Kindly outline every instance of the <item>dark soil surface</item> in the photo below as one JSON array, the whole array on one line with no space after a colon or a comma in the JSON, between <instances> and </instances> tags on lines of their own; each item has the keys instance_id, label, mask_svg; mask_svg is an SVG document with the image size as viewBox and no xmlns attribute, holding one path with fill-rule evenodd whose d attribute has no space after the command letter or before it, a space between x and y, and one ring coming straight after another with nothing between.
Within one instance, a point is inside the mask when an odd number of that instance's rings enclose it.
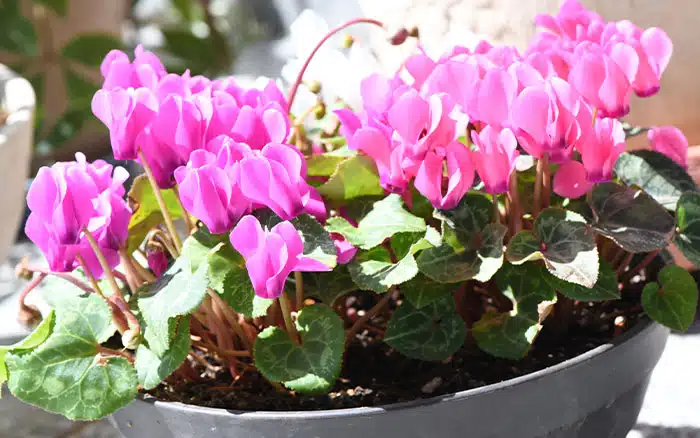
<instances>
[{"instance_id":1,"label":"dark soil surface","mask_svg":"<svg viewBox=\"0 0 700 438\"><path fill-rule=\"evenodd\" d=\"M366 331L348 347L341 377L330 394L315 396L305 396L276 389L254 371L249 371L241 378L234 382L229 374L222 370L213 378L201 383L169 381L148 393L160 399L197 405L235 410L289 411L294 410L321 410L383 405L442 395L483 386L525 375L551 366L572 358L607 342L634 326L643 317L638 297L633 300L622 300L597 304L577 302L567 334L563 335L545 327L526 358L519 361L497 359L479 350L469 336L464 347L448 360L441 362L425 362L407 358L375 338L374 331Z\"/></svg>"}]
</instances>

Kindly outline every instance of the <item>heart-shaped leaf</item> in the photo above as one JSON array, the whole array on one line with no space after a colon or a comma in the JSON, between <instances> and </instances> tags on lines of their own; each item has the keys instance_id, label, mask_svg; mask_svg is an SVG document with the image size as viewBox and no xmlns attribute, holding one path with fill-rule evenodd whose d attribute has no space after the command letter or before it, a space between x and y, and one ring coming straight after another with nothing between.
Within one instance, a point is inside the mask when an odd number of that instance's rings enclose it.
<instances>
[{"instance_id":1,"label":"heart-shaped leaf","mask_svg":"<svg viewBox=\"0 0 700 438\"><path fill-rule=\"evenodd\" d=\"M345 333L342 320L330 307L322 304L316 304L302 308L299 312L296 327L301 336L301 345L295 344L284 330L276 326L268 327L259 334L254 345L254 355L255 365L266 378L275 382L281 382L290 389L304 393L324 393L333 386L340 373L345 339Z\"/></svg>"},{"instance_id":2,"label":"heart-shaped leaf","mask_svg":"<svg viewBox=\"0 0 700 438\"><path fill-rule=\"evenodd\" d=\"M401 284L410 280L418 274L418 267L414 255L423 249L432 249L434 244L439 243L439 233L431 227L427 227L424 237L415 240L416 233L405 233L405 235L413 238L414 242L405 250L401 249L401 253L405 254L400 260L394 263L388 251L383 248L378 248L356 255L355 260L347 266L354 283L361 289L374 291L380 293L386 292L392 286ZM407 245L409 242L402 242L401 246Z\"/></svg>"},{"instance_id":3,"label":"heart-shaped leaf","mask_svg":"<svg viewBox=\"0 0 700 438\"><path fill-rule=\"evenodd\" d=\"M411 214L403 208L400 195L392 194L375 203L371 211L359 221L357 228L343 218L335 217L329 219L326 226L327 231L341 234L344 238L357 247L364 249L370 249L381 244L387 239L398 233L425 233L426 225L424 220Z\"/></svg>"},{"instance_id":4,"label":"heart-shaped leaf","mask_svg":"<svg viewBox=\"0 0 700 438\"><path fill-rule=\"evenodd\" d=\"M292 222L298 232L301 236L304 243L304 256L318 260L330 268L334 268L337 263L337 250L329 234L317 220L308 214L304 214L296 217Z\"/></svg>"},{"instance_id":5,"label":"heart-shaped leaf","mask_svg":"<svg viewBox=\"0 0 700 438\"><path fill-rule=\"evenodd\" d=\"M401 285L401 291L408 302L415 308L420 309L442 298L451 294L455 289L456 285L448 283L438 283L421 274L420 274L409 281Z\"/></svg>"},{"instance_id":6,"label":"heart-shaped leaf","mask_svg":"<svg viewBox=\"0 0 700 438\"><path fill-rule=\"evenodd\" d=\"M10 346L0 346L0 388L6 381L8 376L8 372L5 360L6 354L10 352L17 352L35 349L43 343L53 331L55 319L55 314L53 310L51 310L36 328L23 340Z\"/></svg>"},{"instance_id":7,"label":"heart-shaped leaf","mask_svg":"<svg viewBox=\"0 0 700 438\"><path fill-rule=\"evenodd\" d=\"M190 333L189 316L178 319L174 328L173 339L171 344L167 351L160 355L153 352L147 345L143 343L138 346L134 365L136 369L139 383L147 390L155 388L183 363L190 350Z\"/></svg>"},{"instance_id":8,"label":"heart-shaped leaf","mask_svg":"<svg viewBox=\"0 0 700 438\"><path fill-rule=\"evenodd\" d=\"M541 323L556 300L556 294L554 289L547 281L551 276L540 264L529 263L521 265L505 264L494 277L497 285L503 294L513 302L513 310L508 313L501 313L490 311L483 315L481 319L472 326L472 333L479 348L494 356L513 360L520 359L526 355L542 327Z\"/></svg>"},{"instance_id":9,"label":"heart-shaped leaf","mask_svg":"<svg viewBox=\"0 0 700 438\"><path fill-rule=\"evenodd\" d=\"M642 189L659 203L669 210L675 209L678 199L684 191L696 191L696 186L692 179L682 167L662 153L650 150L637 150L622 153L615 164L615 173L628 186L636 185Z\"/></svg>"},{"instance_id":10,"label":"heart-shaped leaf","mask_svg":"<svg viewBox=\"0 0 700 438\"><path fill-rule=\"evenodd\" d=\"M128 194L128 200L133 213L130 219L129 226L129 236L127 242L127 248L130 253L136 250L143 241L150 230L160 224L165 223L155 196L153 189L145 175L140 175L134 181L132 187ZM174 219L178 219L182 217L182 210L179 205L176 195L172 189L160 190L168 210Z\"/></svg>"},{"instance_id":11,"label":"heart-shaped leaf","mask_svg":"<svg viewBox=\"0 0 700 438\"><path fill-rule=\"evenodd\" d=\"M649 252L666 247L672 240L675 222L672 216L657 202L642 190L610 182L598 184L593 190L590 204L595 218L593 226L601 234L613 240L624 249L631 252Z\"/></svg>"},{"instance_id":12,"label":"heart-shaped leaf","mask_svg":"<svg viewBox=\"0 0 700 438\"><path fill-rule=\"evenodd\" d=\"M599 273L597 281L593 287L589 288L562 280L553 276L548 276L547 278L552 286L565 296L574 300L587 301L602 301L620 299L620 294L618 288L618 282L617 275L611 265L602 259L600 259Z\"/></svg>"},{"instance_id":13,"label":"heart-shaped leaf","mask_svg":"<svg viewBox=\"0 0 700 438\"><path fill-rule=\"evenodd\" d=\"M522 231L511 240L506 255L507 259L513 263L518 264L542 257L549 271L558 278L587 287L592 287L597 280L599 267L597 250L594 237L592 232L582 216L576 213L558 208L547 208L540 213L534 224L534 232L528 231Z\"/></svg>"},{"instance_id":14,"label":"heart-shaped leaf","mask_svg":"<svg viewBox=\"0 0 700 438\"><path fill-rule=\"evenodd\" d=\"M426 249L417 258L418 267L421 272L433 280L442 283L454 283L474 279L481 282L487 282L503 264L503 240L506 230L502 224L488 224L481 232L477 234L478 238L472 238L472 247L462 250L456 249L445 243L438 247Z\"/></svg>"},{"instance_id":15,"label":"heart-shaped leaf","mask_svg":"<svg viewBox=\"0 0 700 438\"><path fill-rule=\"evenodd\" d=\"M146 324L143 334L151 351L158 356L163 356L170 347L174 331L173 318L191 313L200 305L207 293L209 285L209 266L203 262L193 273L192 269L193 263L183 252L172 266L147 290L138 296L138 305L142 317Z\"/></svg>"},{"instance_id":16,"label":"heart-shaped leaf","mask_svg":"<svg viewBox=\"0 0 700 438\"><path fill-rule=\"evenodd\" d=\"M327 153L325 154L315 154L307 157L307 175L310 176L324 176L322 177L330 176L335 172L340 164L348 159L348 157L337 155L332 155Z\"/></svg>"},{"instance_id":17,"label":"heart-shaped leaf","mask_svg":"<svg viewBox=\"0 0 700 438\"><path fill-rule=\"evenodd\" d=\"M692 192L688 192L681 195L679 199L676 212L677 228L675 243L684 255L696 266L700 266L700 193Z\"/></svg>"},{"instance_id":18,"label":"heart-shaped leaf","mask_svg":"<svg viewBox=\"0 0 700 438\"><path fill-rule=\"evenodd\" d=\"M526 356L541 328L540 324L534 324L528 319L521 316L489 311L473 325L471 330L479 348L493 356L511 360L519 360Z\"/></svg>"},{"instance_id":19,"label":"heart-shaped leaf","mask_svg":"<svg viewBox=\"0 0 700 438\"><path fill-rule=\"evenodd\" d=\"M493 218L493 210L492 201L487 197L483 195L475 193L470 193L463 197L458 206L450 210L435 210L434 217L443 221L443 232L445 227L448 227L455 235L458 241L463 245L468 246L471 242L472 236L476 233L481 232L487 224L491 222Z\"/></svg>"},{"instance_id":20,"label":"heart-shaped leaf","mask_svg":"<svg viewBox=\"0 0 700 438\"><path fill-rule=\"evenodd\" d=\"M454 301L451 295L447 295L419 309L414 307L407 301L402 303L393 314L386 331L384 341L407 357L423 360L438 361L446 359L456 352L464 342L466 334L466 328L462 319L457 315Z\"/></svg>"},{"instance_id":21,"label":"heart-shaped leaf","mask_svg":"<svg viewBox=\"0 0 700 438\"><path fill-rule=\"evenodd\" d=\"M60 292L46 297L55 312L55 322L53 331L43 343L33 350L7 353L6 360L9 373L8 385L11 392L20 399L26 402L74 420L93 420L109 415L134 399L138 385L135 368L124 358L103 355L99 346L115 333L111 321L112 313L105 301L94 294L88 294L66 281Z\"/></svg>"},{"instance_id":22,"label":"heart-shaped leaf","mask_svg":"<svg viewBox=\"0 0 700 438\"><path fill-rule=\"evenodd\" d=\"M369 157L365 155L358 155L347 159L339 164L334 172L326 183L318 188L319 193L327 199L340 202L364 196L384 195L384 191L381 187L378 174L373 160Z\"/></svg>"},{"instance_id":23,"label":"heart-shaped leaf","mask_svg":"<svg viewBox=\"0 0 700 438\"><path fill-rule=\"evenodd\" d=\"M357 290L358 288L349 272L347 265L342 265L329 272L324 272L304 273L303 278L306 295L317 297L324 303L330 306L334 304L337 299L349 293Z\"/></svg>"},{"instance_id":24,"label":"heart-shaped leaf","mask_svg":"<svg viewBox=\"0 0 700 438\"><path fill-rule=\"evenodd\" d=\"M645 311L652 319L674 330L686 331L694 321L698 302L698 291L696 282L690 274L682 268L674 265L668 265L662 269L658 278L659 283L653 282L645 285L642 295L642 304Z\"/></svg>"}]
</instances>

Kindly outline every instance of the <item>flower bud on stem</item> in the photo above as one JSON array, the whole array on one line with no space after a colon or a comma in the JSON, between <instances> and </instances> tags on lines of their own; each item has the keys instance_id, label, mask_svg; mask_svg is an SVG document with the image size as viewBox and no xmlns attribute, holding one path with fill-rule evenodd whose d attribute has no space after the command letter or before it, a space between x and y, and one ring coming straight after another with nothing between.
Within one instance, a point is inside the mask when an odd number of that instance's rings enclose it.
<instances>
[{"instance_id":1,"label":"flower bud on stem","mask_svg":"<svg viewBox=\"0 0 700 438\"><path fill-rule=\"evenodd\" d=\"M172 217L163 198L161 191L157 183L154 175L142 150L139 150L138 155L145 172L150 183L162 214L167 228L175 247L175 257L179 256L179 252L182 246L182 243L176 231Z\"/></svg>"}]
</instances>

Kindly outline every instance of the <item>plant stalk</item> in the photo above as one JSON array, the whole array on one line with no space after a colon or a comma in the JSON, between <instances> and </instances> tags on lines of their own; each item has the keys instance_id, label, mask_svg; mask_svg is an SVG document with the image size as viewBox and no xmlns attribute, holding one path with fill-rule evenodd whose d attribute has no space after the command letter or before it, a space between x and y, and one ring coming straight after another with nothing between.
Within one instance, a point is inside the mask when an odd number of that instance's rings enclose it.
<instances>
[{"instance_id":1,"label":"plant stalk","mask_svg":"<svg viewBox=\"0 0 700 438\"><path fill-rule=\"evenodd\" d=\"M623 274L630 263L634 255L633 253L629 252L628 252L621 264L617 267L616 271L616 275L619 279L622 274Z\"/></svg>"},{"instance_id":2,"label":"plant stalk","mask_svg":"<svg viewBox=\"0 0 700 438\"><path fill-rule=\"evenodd\" d=\"M509 219L509 223L511 231L511 236L513 236L521 230L522 226L522 214L518 191L517 171L511 172L508 190L508 195L510 202L510 211L506 212Z\"/></svg>"},{"instance_id":3,"label":"plant stalk","mask_svg":"<svg viewBox=\"0 0 700 438\"><path fill-rule=\"evenodd\" d=\"M304 292L303 279L302 272L298 271L294 271L294 276L295 280L296 306L297 311L301 309L304 305Z\"/></svg>"},{"instance_id":4,"label":"plant stalk","mask_svg":"<svg viewBox=\"0 0 700 438\"><path fill-rule=\"evenodd\" d=\"M380 301L379 301L369 310L361 317L360 317L350 329L347 334L346 339L346 345L350 343L354 337L370 319L378 313L387 306L393 295L394 290L393 288L388 291L385 294Z\"/></svg>"},{"instance_id":5,"label":"plant stalk","mask_svg":"<svg viewBox=\"0 0 700 438\"><path fill-rule=\"evenodd\" d=\"M622 280L623 283L627 283L637 274L645 268L654 260L661 250L660 249L651 252L646 255L644 259L626 273Z\"/></svg>"},{"instance_id":6,"label":"plant stalk","mask_svg":"<svg viewBox=\"0 0 700 438\"><path fill-rule=\"evenodd\" d=\"M172 217L166 205L161 192L151 168L142 150L139 150L138 154L142 165L153 190L155 196L164 219L166 226L175 246L175 257L179 256L179 252L182 246L182 243L179 236L176 231Z\"/></svg>"},{"instance_id":7,"label":"plant stalk","mask_svg":"<svg viewBox=\"0 0 700 438\"><path fill-rule=\"evenodd\" d=\"M284 292L278 299L284 320L286 330L293 342L300 345L300 339L294 321L292 320L290 303L288 298Z\"/></svg>"},{"instance_id":8,"label":"plant stalk","mask_svg":"<svg viewBox=\"0 0 700 438\"><path fill-rule=\"evenodd\" d=\"M549 154L545 153L543 156L543 162L542 185L542 208L546 208L550 206L551 188L551 181L549 161Z\"/></svg>"}]
</instances>

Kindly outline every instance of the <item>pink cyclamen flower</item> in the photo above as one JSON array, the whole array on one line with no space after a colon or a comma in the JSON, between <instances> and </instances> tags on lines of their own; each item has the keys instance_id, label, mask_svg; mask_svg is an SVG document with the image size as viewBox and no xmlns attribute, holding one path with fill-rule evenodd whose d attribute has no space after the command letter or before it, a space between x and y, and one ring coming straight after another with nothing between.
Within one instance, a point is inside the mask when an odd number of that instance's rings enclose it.
<instances>
[{"instance_id":1,"label":"pink cyclamen flower","mask_svg":"<svg viewBox=\"0 0 700 438\"><path fill-rule=\"evenodd\" d=\"M454 141L443 148L434 148L427 153L419 169L414 183L417 190L430 201L435 208L448 210L457 206L462 198L472 186L474 178L474 169L470 159L469 152L464 144ZM443 169L446 160L447 174L446 189L444 182Z\"/></svg>"},{"instance_id":2,"label":"pink cyclamen flower","mask_svg":"<svg viewBox=\"0 0 700 438\"><path fill-rule=\"evenodd\" d=\"M240 185L243 195L254 203L268 207L284 220L289 220L304 212L311 214L317 217L325 218L325 207L317 191L306 182L306 162L297 148L289 145L270 143L260 151L249 157L243 159L240 163Z\"/></svg>"},{"instance_id":3,"label":"pink cyclamen flower","mask_svg":"<svg viewBox=\"0 0 700 438\"><path fill-rule=\"evenodd\" d=\"M591 189L592 185L588 178L588 176L583 164L575 160L571 160L561 165L553 177L553 191L558 195L567 198L575 199L585 195Z\"/></svg>"},{"instance_id":4,"label":"pink cyclamen flower","mask_svg":"<svg viewBox=\"0 0 700 438\"><path fill-rule=\"evenodd\" d=\"M601 16L583 7L578 0L566 0L562 5L556 16L542 14L538 14L535 18L535 24L546 29L560 37L575 40L590 34L588 30L590 27L603 24L603 20Z\"/></svg>"},{"instance_id":5,"label":"pink cyclamen flower","mask_svg":"<svg viewBox=\"0 0 700 438\"><path fill-rule=\"evenodd\" d=\"M686 169L688 166L688 150L689 144L685 135L677 128L673 126L660 126L651 128L648 133L648 138L652 149L656 151L664 154Z\"/></svg>"},{"instance_id":6,"label":"pink cyclamen flower","mask_svg":"<svg viewBox=\"0 0 700 438\"><path fill-rule=\"evenodd\" d=\"M102 89L97 91L92 100L92 110L95 116L101 120L109 130L112 148L115 158L121 160L133 160L137 159L138 138L154 117L158 109L158 101L151 91L146 88L129 89L116 88L112 89Z\"/></svg>"},{"instance_id":7,"label":"pink cyclamen flower","mask_svg":"<svg viewBox=\"0 0 700 438\"><path fill-rule=\"evenodd\" d=\"M508 190L510 175L515 168L515 162L519 154L517 147L517 141L512 131L506 127L500 131L487 125L478 133L472 130L471 138L476 148L471 154L471 160L479 176L484 183L486 192L494 194L503 193Z\"/></svg>"},{"instance_id":8,"label":"pink cyclamen flower","mask_svg":"<svg viewBox=\"0 0 700 438\"><path fill-rule=\"evenodd\" d=\"M191 154L190 159L186 166L179 167L175 172L175 178L178 184L180 198L186 210L205 224L212 233L217 234L227 233L240 218L250 210L252 203L243 196L240 187L240 169L238 163L233 163L228 168L218 167L217 162L217 156L205 150L196 150Z\"/></svg>"},{"instance_id":9,"label":"pink cyclamen flower","mask_svg":"<svg viewBox=\"0 0 700 438\"><path fill-rule=\"evenodd\" d=\"M113 170L112 166L100 160L88 164L83 154L77 153L75 162L56 163L51 167L41 167L30 188L27 197L27 203L31 212L25 227L25 233L40 249L46 258L52 271L69 272L78 267L77 255L82 256L92 274L98 278L103 275L103 271L84 233L84 229L88 229L113 268L119 264L119 249L126 241L131 211L123 198L124 190L123 183L128 177L127 171L120 167Z\"/></svg>"},{"instance_id":10,"label":"pink cyclamen flower","mask_svg":"<svg viewBox=\"0 0 700 438\"><path fill-rule=\"evenodd\" d=\"M117 50L113 50L108 53L101 64L100 69L101 73L104 78L103 89L124 88L136 88L143 87L154 89L161 78L166 75L166 70L162 63L154 53L144 50L142 46L138 45L135 50L135 58L132 63L124 52Z\"/></svg>"},{"instance_id":11,"label":"pink cyclamen flower","mask_svg":"<svg viewBox=\"0 0 700 438\"><path fill-rule=\"evenodd\" d=\"M530 155L540 159L547 152L554 163L566 162L572 153L573 148L582 137L585 129L589 129L592 119L592 114L590 109L582 100L576 91L565 81L557 77L549 77L544 83L527 87L521 92L513 103L512 112L512 120L513 130L521 145Z\"/></svg>"},{"instance_id":12,"label":"pink cyclamen flower","mask_svg":"<svg viewBox=\"0 0 700 438\"><path fill-rule=\"evenodd\" d=\"M283 292L285 282L290 272L328 271L332 269L321 262L303 255L304 246L301 237L291 223L286 221L279 223L269 230L263 228L257 218L251 215L243 217L232 231L230 237L231 244L245 259L248 273L257 296L264 298L274 299L280 297Z\"/></svg>"},{"instance_id":13,"label":"pink cyclamen flower","mask_svg":"<svg viewBox=\"0 0 700 438\"><path fill-rule=\"evenodd\" d=\"M336 248L337 254L337 264L346 264L350 262L354 257L357 253L358 249L349 242L341 235L337 233L331 233L331 237Z\"/></svg>"},{"instance_id":14,"label":"pink cyclamen flower","mask_svg":"<svg viewBox=\"0 0 700 438\"><path fill-rule=\"evenodd\" d=\"M608 181L612 179L613 168L619 156L625 149L625 138L626 138L622 124L616 119L597 119L593 128L587 132L587 134L577 146L577 149L581 155L582 162L588 174L589 181L596 183Z\"/></svg>"},{"instance_id":15,"label":"pink cyclamen flower","mask_svg":"<svg viewBox=\"0 0 700 438\"><path fill-rule=\"evenodd\" d=\"M627 115L630 109L630 99L632 91L631 80L635 75L639 61L635 51L630 47L624 44L616 44L610 50L610 54L605 53L601 50L593 49L593 44L577 46L577 50L586 46L590 48L580 50L581 53L575 53L572 67L567 80L598 112L601 117L611 117L618 118Z\"/></svg>"}]
</instances>

